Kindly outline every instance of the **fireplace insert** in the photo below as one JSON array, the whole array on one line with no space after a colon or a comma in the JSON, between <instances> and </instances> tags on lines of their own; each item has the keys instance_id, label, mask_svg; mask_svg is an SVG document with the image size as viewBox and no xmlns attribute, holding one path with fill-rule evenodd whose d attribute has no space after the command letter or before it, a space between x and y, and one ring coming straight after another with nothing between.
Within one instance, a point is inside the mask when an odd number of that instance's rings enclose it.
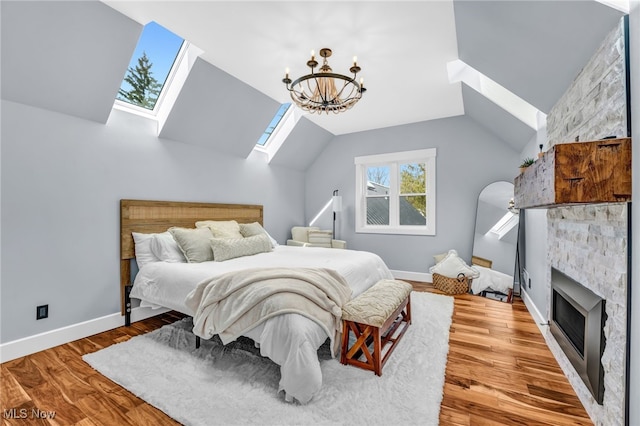
<instances>
[{"instance_id":1,"label":"fireplace insert","mask_svg":"<svg viewBox=\"0 0 640 426\"><path fill-rule=\"evenodd\" d=\"M606 319L605 300L571 278L552 267L551 288L551 310L550 329L556 340L580 376L598 404L602 404L604 391L604 372L601 361L605 345L604 326Z\"/></svg>"}]
</instances>

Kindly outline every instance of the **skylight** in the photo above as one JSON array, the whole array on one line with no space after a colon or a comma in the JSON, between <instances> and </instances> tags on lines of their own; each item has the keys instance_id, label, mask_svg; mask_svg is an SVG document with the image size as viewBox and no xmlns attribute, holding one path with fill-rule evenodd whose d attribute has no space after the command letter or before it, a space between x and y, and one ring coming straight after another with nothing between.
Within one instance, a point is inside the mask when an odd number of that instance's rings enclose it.
<instances>
[{"instance_id":1,"label":"skylight","mask_svg":"<svg viewBox=\"0 0 640 426\"><path fill-rule=\"evenodd\" d=\"M519 223L519 217L515 213L508 212L487 232L494 234L498 236L498 239L502 239L513 227Z\"/></svg>"},{"instance_id":2,"label":"skylight","mask_svg":"<svg viewBox=\"0 0 640 426\"><path fill-rule=\"evenodd\" d=\"M253 150L266 154L266 162L270 163L295 127L302 114L299 108L292 107L292 103L286 103L281 105L279 109L258 142L257 142Z\"/></svg>"},{"instance_id":3,"label":"skylight","mask_svg":"<svg viewBox=\"0 0 640 426\"><path fill-rule=\"evenodd\" d=\"M283 103L280 107L276 114L267 127L265 131L261 136L257 143L258 146L264 147L267 143L272 135L275 131L284 116L291 105L291 103Z\"/></svg>"},{"instance_id":4,"label":"skylight","mask_svg":"<svg viewBox=\"0 0 640 426\"><path fill-rule=\"evenodd\" d=\"M546 115L530 104L501 85L467 64L461 60L457 59L448 63L447 67L450 83L462 82L478 92L533 129L537 131L546 125Z\"/></svg>"},{"instance_id":5,"label":"skylight","mask_svg":"<svg viewBox=\"0 0 640 426\"><path fill-rule=\"evenodd\" d=\"M116 99L123 102L150 112L154 111L158 104L175 63L177 62L184 43L183 39L153 21L145 26L139 39Z\"/></svg>"}]
</instances>

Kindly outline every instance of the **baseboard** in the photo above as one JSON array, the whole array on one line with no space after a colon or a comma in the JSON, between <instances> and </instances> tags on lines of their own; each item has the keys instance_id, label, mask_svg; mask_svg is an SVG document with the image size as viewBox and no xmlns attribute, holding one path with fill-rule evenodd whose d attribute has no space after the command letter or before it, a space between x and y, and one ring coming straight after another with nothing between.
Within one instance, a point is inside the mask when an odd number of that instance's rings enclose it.
<instances>
[{"instance_id":1,"label":"baseboard","mask_svg":"<svg viewBox=\"0 0 640 426\"><path fill-rule=\"evenodd\" d=\"M427 282L432 283L432 274L430 273L417 272L403 271L395 270L391 270L393 277L399 279L404 279L423 282Z\"/></svg>"},{"instance_id":2,"label":"baseboard","mask_svg":"<svg viewBox=\"0 0 640 426\"><path fill-rule=\"evenodd\" d=\"M8 342L0 345L0 363L8 361L37 352L106 331L119 327L124 325L124 317L119 312L109 315L72 325L27 337ZM143 308L138 307L133 309L131 315L132 322L139 321L169 311L169 309L163 308L159 309Z\"/></svg>"},{"instance_id":3,"label":"baseboard","mask_svg":"<svg viewBox=\"0 0 640 426\"><path fill-rule=\"evenodd\" d=\"M524 303L540 330L544 335L548 327L548 321L542 314L535 305L530 297L523 288L520 296Z\"/></svg>"}]
</instances>

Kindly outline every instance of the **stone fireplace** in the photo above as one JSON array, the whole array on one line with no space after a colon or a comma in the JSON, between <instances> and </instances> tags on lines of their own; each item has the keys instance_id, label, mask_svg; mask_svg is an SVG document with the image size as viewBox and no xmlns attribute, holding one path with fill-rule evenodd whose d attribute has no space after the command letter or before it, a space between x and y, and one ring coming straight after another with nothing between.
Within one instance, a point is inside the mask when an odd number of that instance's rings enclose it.
<instances>
[{"instance_id":1,"label":"stone fireplace","mask_svg":"<svg viewBox=\"0 0 640 426\"><path fill-rule=\"evenodd\" d=\"M552 208L547 211L548 225L548 260L549 268L547 280L549 284L548 307L552 306L552 269L556 270L579 283L605 302L605 319L602 331L605 341L601 359L604 389L601 405L594 396L550 329L546 332L545 337L549 346L595 424L610 425L624 425L627 302L627 233L628 205L623 202L603 205L590 205Z\"/></svg>"},{"instance_id":2,"label":"stone fireplace","mask_svg":"<svg viewBox=\"0 0 640 426\"><path fill-rule=\"evenodd\" d=\"M547 307L552 317L553 279L560 274L584 287L597 298L602 299L604 307L602 334L604 341L601 359L603 391L600 402L597 388L593 394L581 376L580 367L576 368L549 327L545 330L545 339L557 360L595 424L611 426L625 424L625 393L627 337L628 245L630 203L620 202L562 206L547 209L547 254L546 265ZM623 19L611 32L562 97L551 110L547 118L547 132L549 147L565 142L596 140L610 136L625 137L629 136L626 97L625 23Z\"/></svg>"}]
</instances>

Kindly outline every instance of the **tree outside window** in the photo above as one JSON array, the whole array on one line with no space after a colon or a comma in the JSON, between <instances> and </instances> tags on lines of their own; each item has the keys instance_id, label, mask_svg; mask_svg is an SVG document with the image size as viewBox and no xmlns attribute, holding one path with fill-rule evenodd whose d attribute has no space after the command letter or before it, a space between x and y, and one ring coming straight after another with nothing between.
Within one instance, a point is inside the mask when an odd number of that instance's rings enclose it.
<instances>
[{"instance_id":1,"label":"tree outside window","mask_svg":"<svg viewBox=\"0 0 640 426\"><path fill-rule=\"evenodd\" d=\"M357 183L356 218L356 232L412 234L435 235L435 167L436 149L431 149L420 150L359 157L355 158Z\"/></svg>"},{"instance_id":2,"label":"tree outside window","mask_svg":"<svg viewBox=\"0 0 640 426\"><path fill-rule=\"evenodd\" d=\"M148 109L153 110L159 96L162 86L154 76L151 70L153 63L150 62L145 51L143 55L138 59L136 67L129 67L128 71L123 83L125 83L131 88L127 90L120 88L117 99Z\"/></svg>"}]
</instances>

